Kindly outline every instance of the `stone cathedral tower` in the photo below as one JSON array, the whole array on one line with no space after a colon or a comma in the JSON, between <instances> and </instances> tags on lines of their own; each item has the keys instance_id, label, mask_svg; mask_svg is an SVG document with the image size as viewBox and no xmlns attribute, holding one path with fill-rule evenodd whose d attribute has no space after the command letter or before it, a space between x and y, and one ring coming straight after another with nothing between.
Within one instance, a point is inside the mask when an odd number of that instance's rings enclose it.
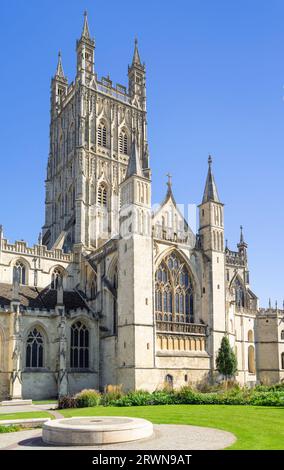
<instances>
[{"instance_id":1,"label":"stone cathedral tower","mask_svg":"<svg viewBox=\"0 0 284 470\"><path fill-rule=\"evenodd\" d=\"M118 84L114 86L109 76L99 80L95 70L95 42L91 37L86 13L81 37L77 42L77 71L75 81L69 84L63 70L61 54L59 54L57 69L51 84L50 152L48 162L46 184L46 207L45 224L43 228L43 243L50 248L61 248L69 252L74 244L88 249L94 249L118 232L118 215L120 207L120 184L124 179L134 133L136 133L139 157L144 176L150 178L147 136L145 67L141 62L136 39L132 63L128 70L129 83L128 90L123 86Z\"/></svg>"}]
</instances>

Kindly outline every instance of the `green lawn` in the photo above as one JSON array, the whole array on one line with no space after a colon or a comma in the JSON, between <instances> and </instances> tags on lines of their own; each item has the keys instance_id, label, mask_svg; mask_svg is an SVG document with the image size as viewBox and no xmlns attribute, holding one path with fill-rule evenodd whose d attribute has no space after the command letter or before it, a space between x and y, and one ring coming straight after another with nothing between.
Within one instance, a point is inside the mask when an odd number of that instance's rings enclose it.
<instances>
[{"instance_id":1,"label":"green lawn","mask_svg":"<svg viewBox=\"0 0 284 470\"><path fill-rule=\"evenodd\" d=\"M220 405L161 405L157 406L125 407L122 408L114 407L100 407L75 409L59 410L65 417L76 416L87 416L110 415L130 416L148 419L154 423L159 424L185 424L217 428L232 432L237 438L236 443L229 449L262 450L284 450L284 409L277 407L236 406Z\"/></svg>"},{"instance_id":2,"label":"green lawn","mask_svg":"<svg viewBox=\"0 0 284 470\"><path fill-rule=\"evenodd\" d=\"M39 405L52 404L57 404L58 402L58 401L54 399L55 400L36 400L34 401L33 399L32 403L35 405Z\"/></svg>"},{"instance_id":3,"label":"green lawn","mask_svg":"<svg viewBox=\"0 0 284 470\"><path fill-rule=\"evenodd\" d=\"M54 418L50 413L43 411L39 411L37 412L21 412L6 414L0 414L0 423L1 421L2 420L9 420L20 419L39 418Z\"/></svg>"}]
</instances>

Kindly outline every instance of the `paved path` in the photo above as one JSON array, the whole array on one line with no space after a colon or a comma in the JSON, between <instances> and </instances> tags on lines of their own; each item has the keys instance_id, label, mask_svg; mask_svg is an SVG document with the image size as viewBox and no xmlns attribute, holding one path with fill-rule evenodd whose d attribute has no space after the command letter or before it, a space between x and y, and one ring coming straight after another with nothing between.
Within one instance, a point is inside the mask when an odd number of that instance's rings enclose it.
<instances>
[{"instance_id":1,"label":"paved path","mask_svg":"<svg viewBox=\"0 0 284 470\"><path fill-rule=\"evenodd\" d=\"M236 439L234 435L230 433L216 429L184 425L154 425L154 434L152 437L138 441L128 443L88 447L89 446L79 447L57 447L44 444L41 438L41 430L30 430L4 434L0 434L0 449L5 450L62 450L64 449L71 450L130 450L214 450L223 449L233 444Z\"/></svg>"},{"instance_id":2,"label":"paved path","mask_svg":"<svg viewBox=\"0 0 284 470\"><path fill-rule=\"evenodd\" d=\"M3 414L10 414L26 412L32 412L45 411L49 413L55 417L56 419L60 419L64 417L63 416L56 408L57 408L57 404L44 404L40 405L24 405L16 406L18 405L8 406L1 406L0 409L0 415ZM1 425L1 421L0 419L0 423Z\"/></svg>"},{"instance_id":3,"label":"paved path","mask_svg":"<svg viewBox=\"0 0 284 470\"><path fill-rule=\"evenodd\" d=\"M49 411L57 408L57 404L44 404L40 405L22 405L0 406L0 414L7 414L27 412L42 411Z\"/></svg>"}]
</instances>

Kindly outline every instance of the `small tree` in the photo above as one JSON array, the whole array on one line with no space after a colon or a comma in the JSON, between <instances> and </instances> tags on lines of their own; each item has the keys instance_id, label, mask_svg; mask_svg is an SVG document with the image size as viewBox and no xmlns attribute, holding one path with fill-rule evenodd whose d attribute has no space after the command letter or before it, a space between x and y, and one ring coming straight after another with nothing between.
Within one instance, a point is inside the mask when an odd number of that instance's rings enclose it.
<instances>
[{"instance_id":1,"label":"small tree","mask_svg":"<svg viewBox=\"0 0 284 470\"><path fill-rule=\"evenodd\" d=\"M216 360L216 365L218 372L222 374L225 377L225 381L227 385L228 378L234 376L237 370L237 359L235 354L233 350L230 346L228 338L224 335L221 342L221 346L219 349Z\"/></svg>"}]
</instances>

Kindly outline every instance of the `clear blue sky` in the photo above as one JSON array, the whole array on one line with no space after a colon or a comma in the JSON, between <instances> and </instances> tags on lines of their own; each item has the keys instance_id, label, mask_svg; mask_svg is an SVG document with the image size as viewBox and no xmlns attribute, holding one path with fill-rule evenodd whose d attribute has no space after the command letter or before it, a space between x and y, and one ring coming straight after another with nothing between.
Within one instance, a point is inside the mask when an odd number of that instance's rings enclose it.
<instances>
[{"instance_id":1,"label":"clear blue sky","mask_svg":"<svg viewBox=\"0 0 284 470\"><path fill-rule=\"evenodd\" d=\"M284 264L283 245L284 219L283 211L284 100L284 0L177 0L109 1L79 0L2 0L0 14L0 42L1 54L0 99L1 106L0 123L1 150L0 219L9 240L24 239L33 244L44 221L44 180L48 152L50 79L55 70L58 50L62 50L64 70L71 81L75 76L75 42L81 32L84 8L88 10L90 29L96 40L95 66L99 76L109 74L114 82L127 84L127 66L132 57L134 36L138 36L141 59L146 62L149 136L153 177L153 202L161 201L165 193L165 174L169 171L173 174L174 192L178 203L200 203L206 177L208 152L213 155L214 171L221 199L225 204L225 228L230 248L234 249L239 237L239 225L243 224L248 245L252 287L260 298L263 305L267 304L269 296L281 304L284 297L283 268Z\"/></svg>"}]
</instances>

